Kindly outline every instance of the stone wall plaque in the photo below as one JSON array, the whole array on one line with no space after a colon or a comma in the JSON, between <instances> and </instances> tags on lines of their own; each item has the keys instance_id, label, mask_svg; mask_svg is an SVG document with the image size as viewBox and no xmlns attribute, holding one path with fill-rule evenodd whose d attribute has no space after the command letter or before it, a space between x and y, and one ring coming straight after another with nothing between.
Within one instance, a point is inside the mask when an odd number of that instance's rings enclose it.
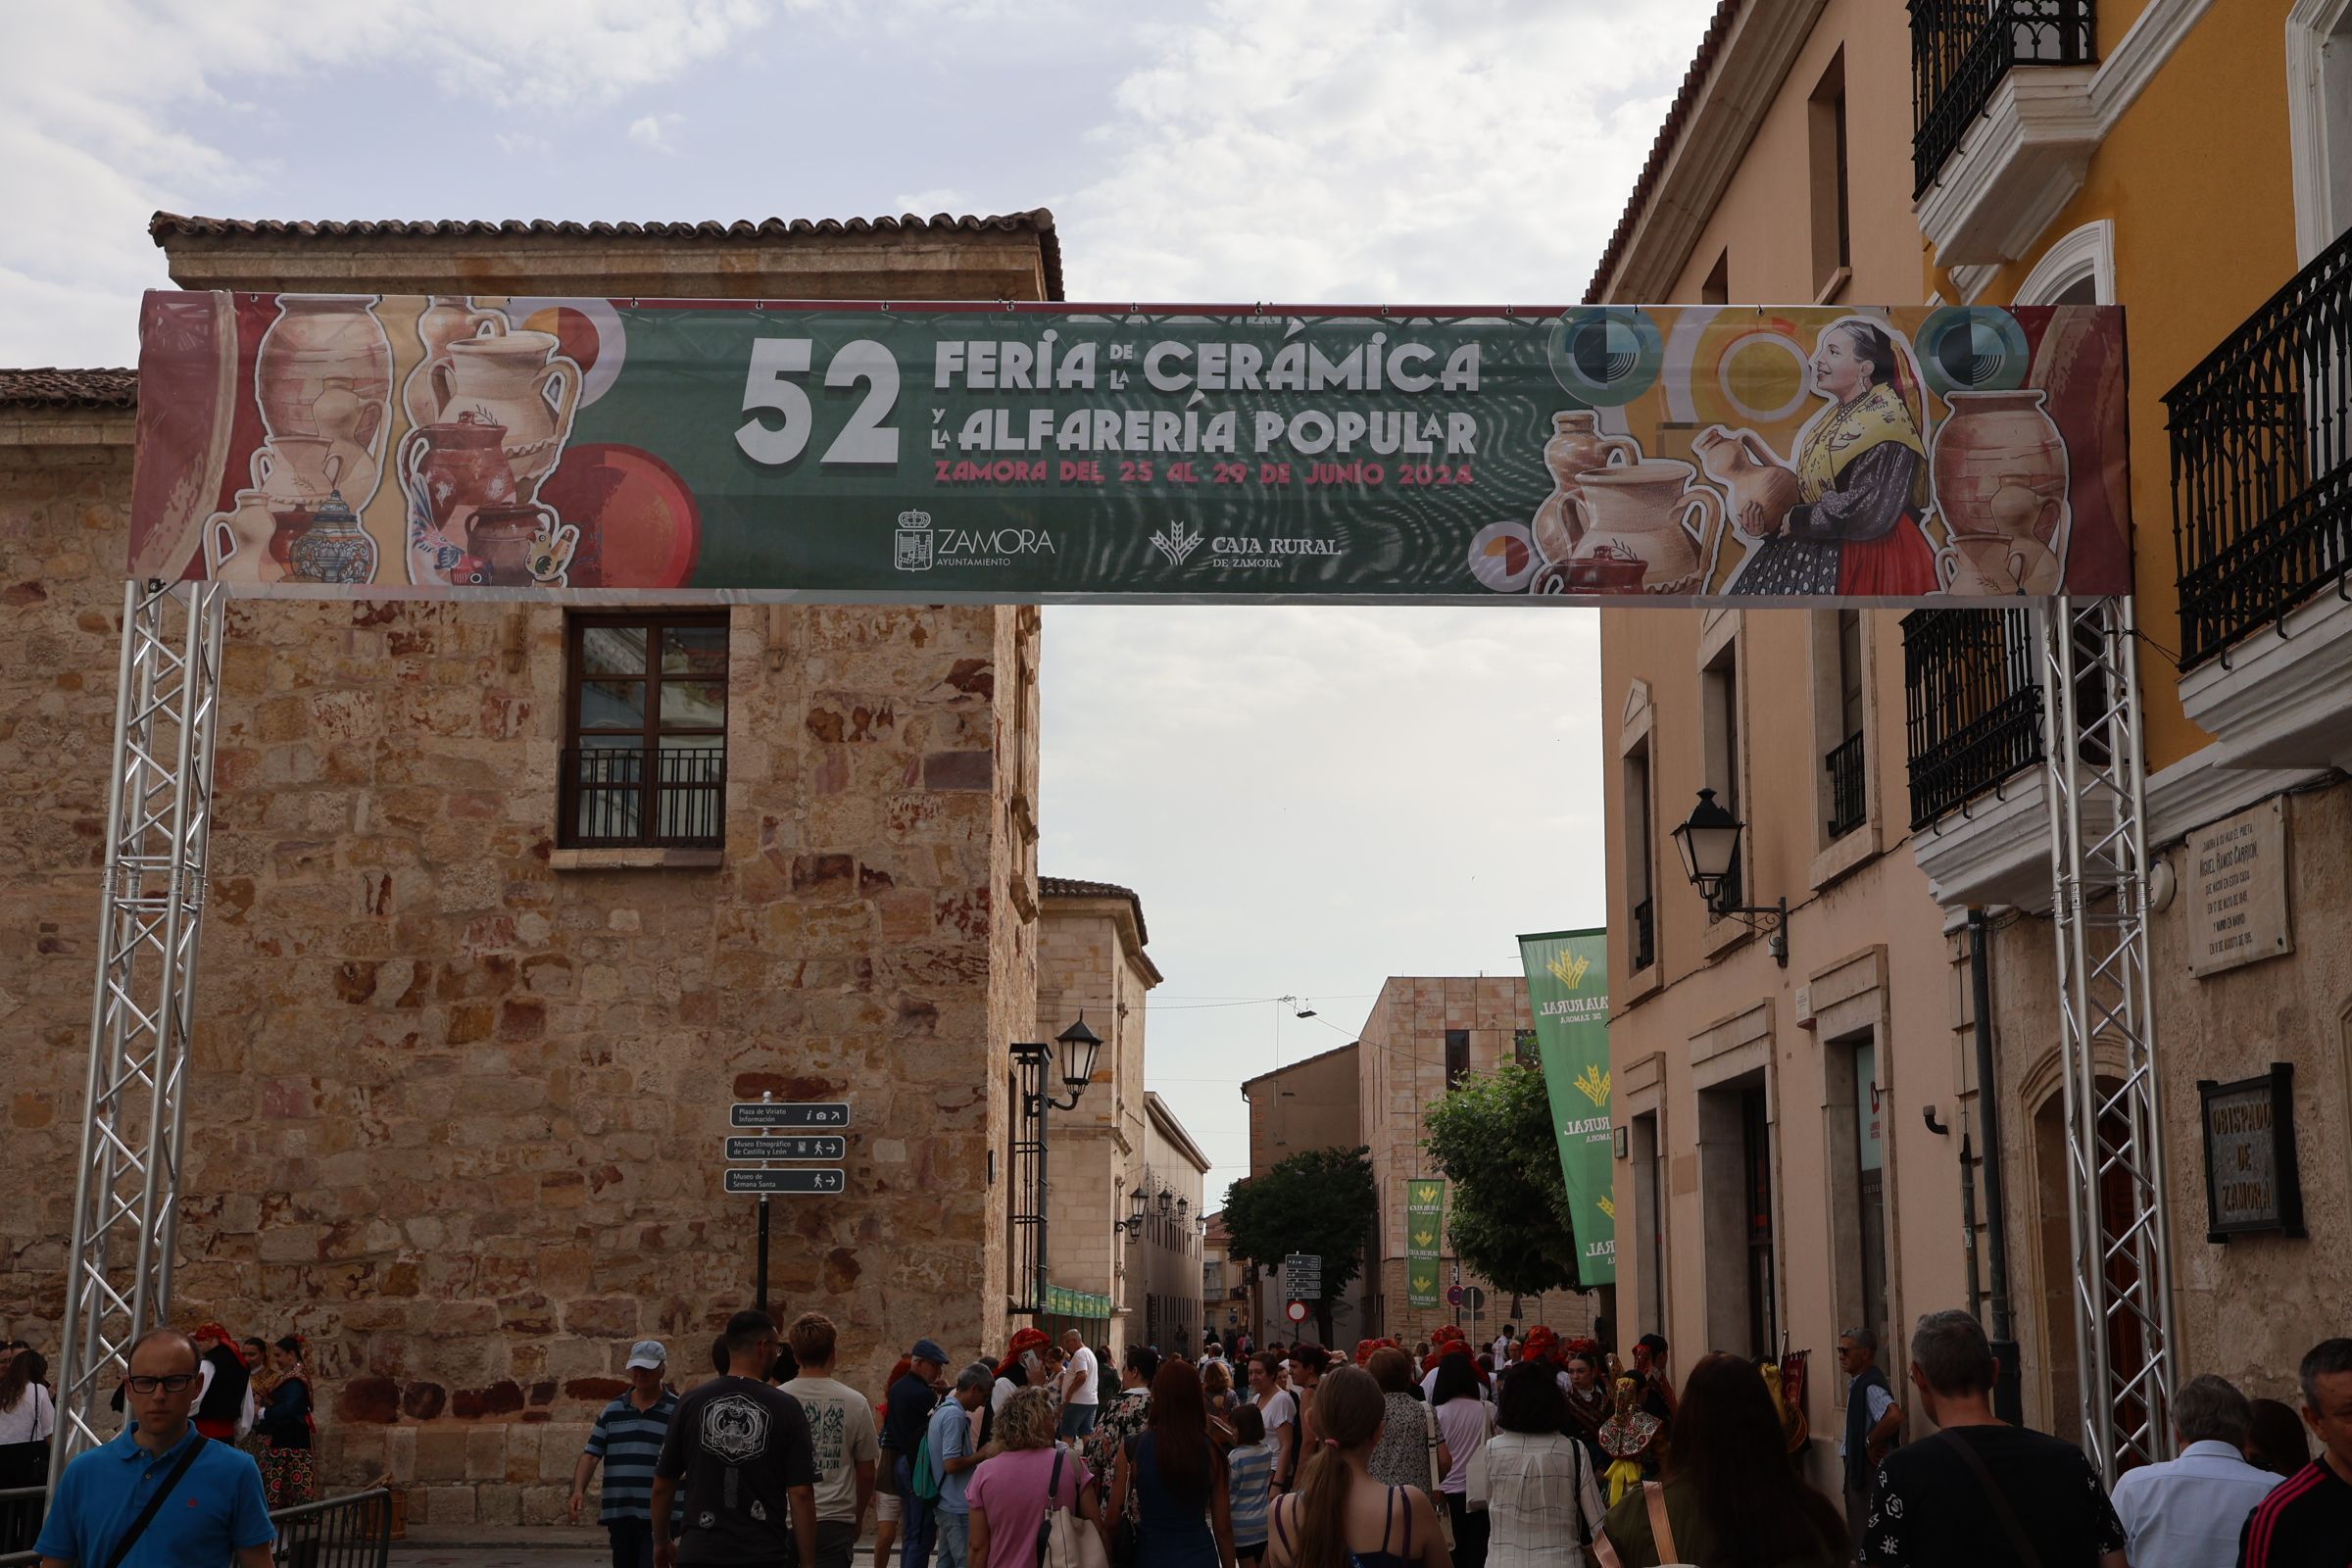
<instances>
[{"instance_id":1,"label":"stone wall plaque","mask_svg":"<svg viewBox=\"0 0 2352 1568\"><path fill-rule=\"evenodd\" d=\"M2187 884L2191 972L2200 978L2293 952L2288 901L2284 800L2280 797L2195 831L2188 838L2183 881Z\"/></svg>"},{"instance_id":2,"label":"stone wall plaque","mask_svg":"<svg viewBox=\"0 0 2352 1568\"><path fill-rule=\"evenodd\" d=\"M2238 1235L2277 1234L2301 1239L2305 1234L2292 1114L2292 1063L2273 1063L2266 1074L2229 1083L2199 1081L2209 1217L2208 1240L2222 1242Z\"/></svg>"}]
</instances>

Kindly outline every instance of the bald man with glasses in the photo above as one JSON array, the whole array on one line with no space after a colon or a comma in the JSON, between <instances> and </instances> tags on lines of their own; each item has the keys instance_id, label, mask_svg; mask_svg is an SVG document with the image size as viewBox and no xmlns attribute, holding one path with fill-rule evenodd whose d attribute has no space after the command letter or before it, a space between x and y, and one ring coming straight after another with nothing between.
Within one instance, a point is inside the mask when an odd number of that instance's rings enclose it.
<instances>
[{"instance_id":1,"label":"bald man with glasses","mask_svg":"<svg viewBox=\"0 0 2352 1568\"><path fill-rule=\"evenodd\" d=\"M192 1338L176 1330L157 1329L139 1338L128 1354L127 1410L133 1424L116 1439L75 1458L65 1470L35 1544L44 1568L271 1568L274 1538L258 1465L248 1453L199 1434L188 1418L199 1392L200 1356Z\"/></svg>"}]
</instances>

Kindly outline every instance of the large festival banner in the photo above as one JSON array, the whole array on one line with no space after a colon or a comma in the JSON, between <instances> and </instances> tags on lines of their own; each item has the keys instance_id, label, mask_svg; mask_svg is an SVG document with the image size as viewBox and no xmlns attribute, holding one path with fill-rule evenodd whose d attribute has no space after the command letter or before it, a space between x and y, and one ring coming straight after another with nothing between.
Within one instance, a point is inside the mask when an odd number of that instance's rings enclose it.
<instances>
[{"instance_id":1,"label":"large festival banner","mask_svg":"<svg viewBox=\"0 0 2352 1568\"><path fill-rule=\"evenodd\" d=\"M1558 599L1617 604L1979 602L2130 591L2123 318L2115 307L1384 309L887 305L156 292L144 300L130 570L137 578L212 578L244 595L710 600L1142 601Z\"/></svg>"},{"instance_id":2,"label":"large festival banner","mask_svg":"<svg viewBox=\"0 0 2352 1568\"><path fill-rule=\"evenodd\" d=\"M1446 1183L1442 1177L1413 1177L1407 1184L1406 1221L1407 1303L1414 1307L1435 1307L1440 1303L1440 1263L1444 1243L1444 1202Z\"/></svg>"},{"instance_id":3,"label":"large festival banner","mask_svg":"<svg viewBox=\"0 0 2352 1568\"><path fill-rule=\"evenodd\" d=\"M1608 995L1605 928L1519 937L1564 1183L1571 1207L1581 1282L1587 1286L1614 1283L1617 1276L1610 1101L1611 1072L1607 1034Z\"/></svg>"}]
</instances>

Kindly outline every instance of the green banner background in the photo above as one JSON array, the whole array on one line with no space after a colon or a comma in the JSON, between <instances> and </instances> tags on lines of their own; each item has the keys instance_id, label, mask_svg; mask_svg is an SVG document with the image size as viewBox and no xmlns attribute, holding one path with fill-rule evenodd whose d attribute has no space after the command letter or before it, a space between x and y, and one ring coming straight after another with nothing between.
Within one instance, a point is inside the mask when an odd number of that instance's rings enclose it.
<instances>
[{"instance_id":1,"label":"green banner background","mask_svg":"<svg viewBox=\"0 0 2352 1568\"><path fill-rule=\"evenodd\" d=\"M1406 1193L1407 1301L1412 1307L1435 1307L1441 1303L1440 1261L1444 1245L1444 1209L1446 1181L1438 1177L1417 1177L1408 1182Z\"/></svg>"},{"instance_id":2,"label":"green banner background","mask_svg":"<svg viewBox=\"0 0 2352 1568\"><path fill-rule=\"evenodd\" d=\"M1561 1164L1579 1247L1580 1278L1585 1285L1614 1284L1617 1276L1613 1188L1606 931L1594 929L1519 938Z\"/></svg>"}]
</instances>

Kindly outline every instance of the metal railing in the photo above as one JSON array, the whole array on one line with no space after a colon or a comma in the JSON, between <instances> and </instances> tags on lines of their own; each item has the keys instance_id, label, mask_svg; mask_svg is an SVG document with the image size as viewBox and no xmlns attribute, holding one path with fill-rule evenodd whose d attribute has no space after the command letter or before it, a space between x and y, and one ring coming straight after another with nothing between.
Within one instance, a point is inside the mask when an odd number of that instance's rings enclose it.
<instances>
[{"instance_id":1,"label":"metal railing","mask_svg":"<svg viewBox=\"0 0 2352 1568\"><path fill-rule=\"evenodd\" d=\"M1834 841L1861 826L1867 818L1865 733L1858 731L1831 750L1823 759L1830 780L1831 810L1827 825L1829 839Z\"/></svg>"},{"instance_id":2,"label":"metal railing","mask_svg":"<svg viewBox=\"0 0 2352 1568\"><path fill-rule=\"evenodd\" d=\"M574 848L645 846L714 849L723 843L726 748L721 746L649 748L592 747L563 752L560 816L563 844Z\"/></svg>"},{"instance_id":3,"label":"metal railing","mask_svg":"<svg viewBox=\"0 0 2352 1568\"><path fill-rule=\"evenodd\" d=\"M2305 268L2167 394L2183 670L2221 652L2242 635L2272 624L2332 584L2346 598L2352 566L2352 232L2348 232Z\"/></svg>"},{"instance_id":4,"label":"metal railing","mask_svg":"<svg viewBox=\"0 0 2352 1568\"><path fill-rule=\"evenodd\" d=\"M1634 906L1632 910L1633 932L1633 967L1637 970L1648 967L1656 961L1654 897L1643 899Z\"/></svg>"},{"instance_id":5,"label":"metal railing","mask_svg":"<svg viewBox=\"0 0 2352 1568\"><path fill-rule=\"evenodd\" d=\"M1903 618L1907 756L1912 826L1915 830L2041 762L2044 758L2043 694L2038 677L2037 648L2028 611L1935 610L1914 612Z\"/></svg>"},{"instance_id":6,"label":"metal railing","mask_svg":"<svg viewBox=\"0 0 2352 1568\"><path fill-rule=\"evenodd\" d=\"M1932 185L2011 69L2021 65L2083 65L2095 61L2095 8L2093 0L1910 0L1915 124L1914 142L1915 199Z\"/></svg>"},{"instance_id":7,"label":"metal railing","mask_svg":"<svg viewBox=\"0 0 2352 1568\"><path fill-rule=\"evenodd\" d=\"M389 1560L393 1507L391 1492L382 1488L270 1511L270 1517L278 1532L272 1554L280 1568L385 1568ZM45 1507L47 1487L0 1490L0 1568L24 1568L41 1560L32 1546Z\"/></svg>"}]
</instances>

